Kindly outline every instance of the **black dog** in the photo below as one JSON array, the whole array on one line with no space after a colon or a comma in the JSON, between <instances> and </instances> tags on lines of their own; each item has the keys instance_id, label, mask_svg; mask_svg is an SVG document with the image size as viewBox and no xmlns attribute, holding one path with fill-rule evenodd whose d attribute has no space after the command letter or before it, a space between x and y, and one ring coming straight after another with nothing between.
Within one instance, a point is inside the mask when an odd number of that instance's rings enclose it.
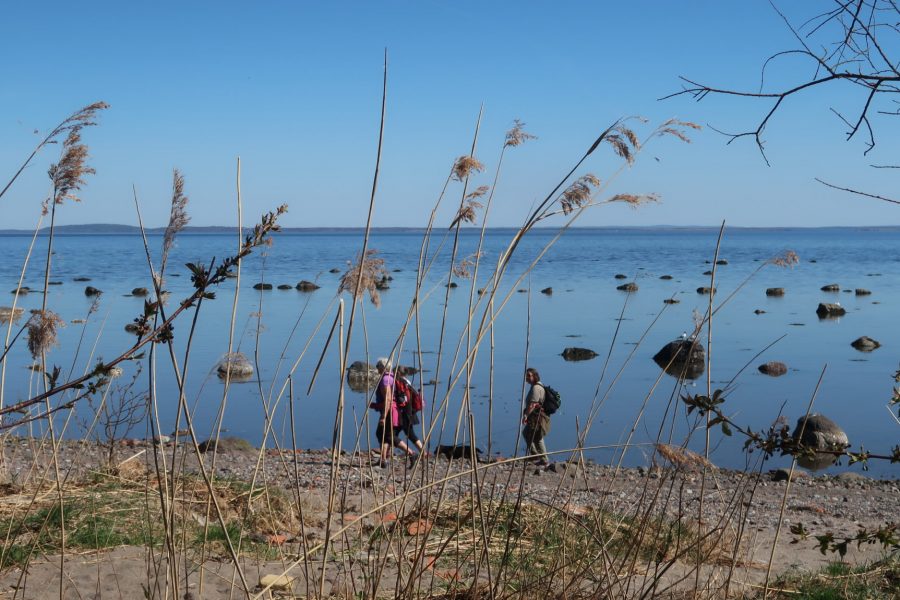
<instances>
[{"instance_id":1,"label":"black dog","mask_svg":"<svg viewBox=\"0 0 900 600\"><path fill-rule=\"evenodd\" d=\"M479 462L489 462L482 449L468 445L438 445L435 451L436 455L445 457L449 460L458 459L467 459L471 460L474 457Z\"/></svg>"}]
</instances>

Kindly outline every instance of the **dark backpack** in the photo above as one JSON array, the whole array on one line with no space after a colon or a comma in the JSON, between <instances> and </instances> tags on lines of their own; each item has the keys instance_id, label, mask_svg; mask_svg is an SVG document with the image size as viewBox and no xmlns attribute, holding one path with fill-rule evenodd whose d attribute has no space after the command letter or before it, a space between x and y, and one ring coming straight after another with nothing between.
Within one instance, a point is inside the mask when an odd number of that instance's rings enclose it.
<instances>
[{"instance_id":1,"label":"dark backpack","mask_svg":"<svg viewBox=\"0 0 900 600\"><path fill-rule=\"evenodd\" d=\"M561 396L559 392L553 388L542 383L540 385L545 389L545 395L542 407L544 414L551 415L558 411L561 405Z\"/></svg>"},{"instance_id":2,"label":"dark backpack","mask_svg":"<svg viewBox=\"0 0 900 600\"><path fill-rule=\"evenodd\" d=\"M408 386L409 394L409 401L413 411L416 412L421 412L424 407L424 399L421 393L412 386L410 385Z\"/></svg>"}]
</instances>

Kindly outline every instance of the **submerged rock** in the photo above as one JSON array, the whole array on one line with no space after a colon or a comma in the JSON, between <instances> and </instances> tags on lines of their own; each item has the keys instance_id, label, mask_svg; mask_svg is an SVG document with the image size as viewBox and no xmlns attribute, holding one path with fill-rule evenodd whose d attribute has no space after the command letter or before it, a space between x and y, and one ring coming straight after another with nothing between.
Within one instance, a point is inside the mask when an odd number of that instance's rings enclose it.
<instances>
[{"instance_id":1,"label":"submerged rock","mask_svg":"<svg viewBox=\"0 0 900 600\"><path fill-rule=\"evenodd\" d=\"M879 342L867 336L861 336L851 343L851 346L860 351L865 352L870 352L880 347L882 345Z\"/></svg>"},{"instance_id":2,"label":"submerged rock","mask_svg":"<svg viewBox=\"0 0 900 600\"><path fill-rule=\"evenodd\" d=\"M716 288L704 287L699 287L696 291L698 294L707 295L711 293L715 293L716 292Z\"/></svg>"},{"instance_id":3,"label":"submerged rock","mask_svg":"<svg viewBox=\"0 0 900 600\"><path fill-rule=\"evenodd\" d=\"M233 352L225 355L220 361L217 366L217 372L219 377L223 379L229 376L232 381L240 381L250 379L253 375L254 369L252 364L245 355L239 352Z\"/></svg>"},{"instance_id":4,"label":"submerged rock","mask_svg":"<svg viewBox=\"0 0 900 600\"><path fill-rule=\"evenodd\" d=\"M547 295L552 295L553 293L553 289L552 287L548 287L541 290L541 293Z\"/></svg>"},{"instance_id":5,"label":"submerged rock","mask_svg":"<svg viewBox=\"0 0 900 600\"><path fill-rule=\"evenodd\" d=\"M785 295L785 289L781 287L776 287L772 288L766 288L766 296L780 297Z\"/></svg>"},{"instance_id":6,"label":"submerged rock","mask_svg":"<svg viewBox=\"0 0 900 600\"><path fill-rule=\"evenodd\" d=\"M864 288L856 288L855 291L855 295L858 296L870 295L873 293L869 290Z\"/></svg>"},{"instance_id":7,"label":"submerged rock","mask_svg":"<svg viewBox=\"0 0 900 600\"><path fill-rule=\"evenodd\" d=\"M766 312L765 310L761 309L755 309L754 312L754 314L760 315L761 314L765 314Z\"/></svg>"},{"instance_id":8,"label":"submerged rock","mask_svg":"<svg viewBox=\"0 0 900 600\"><path fill-rule=\"evenodd\" d=\"M274 286L270 283L264 283L260 282L253 285L253 289L256 290L272 290Z\"/></svg>"},{"instance_id":9,"label":"submerged rock","mask_svg":"<svg viewBox=\"0 0 900 600\"><path fill-rule=\"evenodd\" d=\"M672 280L673 278L671 275L665 274L659 277L660 280Z\"/></svg>"},{"instance_id":10,"label":"submerged rock","mask_svg":"<svg viewBox=\"0 0 900 600\"><path fill-rule=\"evenodd\" d=\"M638 285L634 282L631 282L617 286L617 290L629 292L636 292L638 289Z\"/></svg>"},{"instance_id":11,"label":"submerged rock","mask_svg":"<svg viewBox=\"0 0 900 600\"><path fill-rule=\"evenodd\" d=\"M614 276L615 279L626 279L628 278L627 275L619 273Z\"/></svg>"},{"instance_id":12,"label":"submerged rock","mask_svg":"<svg viewBox=\"0 0 900 600\"><path fill-rule=\"evenodd\" d=\"M820 303L816 311L817 314L821 319L838 317L846 314L846 310L838 303Z\"/></svg>"},{"instance_id":13,"label":"submerged rock","mask_svg":"<svg viewBox=\"0 0 900 600\"><path fill-rule=\"evenodd\" d=\"M758 366L759 372L772 377L779 377L787 373L787 365L782 362L776 361L771 361Z\"/></svg>"},{"instance_id":14,"label":"submerged rock","mask_svg":"<svg viewBox=\"0 0 900 600\"><path fill-rule=\"evenodd\" d=\"M77 277L73 278L73 281L78 282L86 282L91 280L91 278L89 277Z\"/></svg>"},{"instance_id":15,"label":"submerged rock","mask_svg":"<svg viewBox=\"0 0 900 600\"><path fill-rule=\"evenodd\" d=\"M594 359L597 355L597 353L590 349L577 347L566 347L562 353L563 359L567 361L580 361Z\"/></svg>"},{"instance_id":16,"label":"submerged rock","mask_svg":"<svg viewBox=\"0 0 900 600\"><path fill-rule=\"evenodd\" d=\"M718 265L727 265L729 264L727 260L725 259L718 259L715 264Z\"/></svg>"},{"instance_id":17,"label":"submerged rock","mask_svg":"<svg viewBox=\"0 0 900 600\"><path fill-rule=\"evenodd\" d=\"M131 295L133 296L140 297L144 297L148 295L148 289L144 287L136 287L131 291Z\"/></svg>"},{"instance_id":18,"label":"submerged rock","mask_svg":"<svg viewBox=\"0 0 900 600\"><path fill-rule=\"evenodd\" d=\"M821 286L821 291L830 292L839 292L840 288L839 284L828 284L822 287Z\"/></svg>"},{"instance_id":19,"label":"submerged rock","mask_svg":"<svg viewBox=\"0 0 900 600\"><path fill-rule=\"evenodd\" d=\"M341 272L340 269L337 268L333 268L328 271L331 273L339 273Z\"/></svg>"},{"instance_id":20,"label":"submerged rock","mask_svg":"<svg viewBox=\"0 0 900 600\"><path fill-rule=\"evenodd\" d=\"M283 290L289 290L294 289L294 286L293 286L289 284L279 284L276 289Z\"/></svg>"},{"instance_id":21,"label":"submerged rock","mask_svg":"<svg viewBox=\"0 0 900 600\"><path fill-rule=\"evenodd\" d=\"M680 303L680 300L675 298L667 298L662 301L666 304L676 304Z\"/></svg>"},{"instance_id":22,"label":"submerged rock","mask_svg":"<svg viewBox=\"0 0 900 600\"><path fill-rule=\"evenodd\" d=\"M306 280L302 280L296 285L296 289L302 292L311 292L316 290L321 287L315 283Z\"/></svg>"},{"instance_id":23,"label":"submerged rock","mask_svg":"<svg viewBox=\"0 0 900 600\"><path fill-rule=\"evenodd\" d=\"M684 339L677 339L665 345L653 357L654 362L672 376L681 379L696 379L705 371L705 349L699 341Z\"/></svg>"},{"instance_id":24,"label":"submerged rock","mask_svg":"<svg viewBox=\"0 0 900 600\"><path fill-rule=\"evenodd\" d=\"M363 361L355 361L349 366L347 374L347 382L352 391L360 393L366 393L375 387L378 383L380 379L380 375L375 367Z\"/></svg>"},{"instance_id":25,"label":"submerged rock","mask_svg":"<svg viewBox=\"0 0 900 600\"><path fill-rule=\"evenodd\" d=\"M20 286L22 287L12 289L10 293L14 294L18 293L20 295L27 295L31 290L31 288L27 286Z\"/></svg>"},{"instance_id":26,"label":"submerged rock","mask_svg":"<svg viewBox=\"0 0 900 600\"><path fill-rule=\"evenodd\" d=\"M795 440L799 440L803 446L817 450L833 451L846 449L849 445L849 441L847 435L838 425L828 418L819 414L813 414L806 417L800 417L792 435ZM830 453L818 453L812 456L802 453L797 456L797 463L803 467L812 470L819 470L832 465L837 459L837 455Z\"/></svg>"},{"instance_id":27,"label":"submerged rock","mask_svg":"<svg viewBox=\"0 0 900 600\"><path fill-rule=\"evenodd\" d=\"M87 286L84 291L85 296L90 297L101 295L102 291L92 286Z\"/></svg>"}]
</instances>

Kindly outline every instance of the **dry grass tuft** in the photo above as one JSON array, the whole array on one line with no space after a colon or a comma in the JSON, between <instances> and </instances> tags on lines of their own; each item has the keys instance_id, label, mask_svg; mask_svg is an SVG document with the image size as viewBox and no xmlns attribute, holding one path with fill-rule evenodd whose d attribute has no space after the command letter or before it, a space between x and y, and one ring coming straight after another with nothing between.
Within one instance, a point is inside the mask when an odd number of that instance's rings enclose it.
<instances>
[{"instance_id":1,"label":"dry grass tuft","mask_svg":"<svg viewBox=\"0 0 900 600\"><path fill-rule=\"evenodd\" d=\"M514 121L514 125L506 134L505 143L505 147L515 147L521 145L529 140L537 139L537 136L528 133L524 131L525 123L516 118Z\"/></svg>"},{"instance_id":2,"label":"dry grass tuft","mask_svg":"<svg viewBox=\"0 0 900 600\"><path fill-rule=\"evenodd\" d=\"M650 193L648 194L642 194L638 195L632 194L618 194L610 198L608 202L623 202L629 205L633 208L637 208L640 205L659 201L659 195L655 193Z\"/></svg>"},{"instance_id":3,"label":"dry grass tuft","mask_svg":"<svg viewBox=\"0 0 900 600\"><path fill-rule=\"evenodd\" d=\"M686 143L692 143L684 129L701 130L701 126L692 122L682 121L675 119L670 119L662 124L658 129L656 133L659 137L670 135L675 137Z\"/></svg>"},{"instance_id":4,"label":"dry grass tuft","mask_svg":"<svg viewBox=\"0 0 900 600\"><path fill-rule=\"evenodd\" d=\"M472 267L476 264L482 253L476 253L464 258L453 266L453 274L458 277L468 279L472 277Z\"/></svg>"},{"instance_id":5,"label":"dry grass tuft","mask_svg":"<svg viewBox=\"0 0 900 600\"><path fill-rule=\"evenodd\" d=\"M15 324L20 319L24 312L24 309L20 307L13 308L9 307L0 307L0 324L7 324L10 320Z\"/></svg>"},{"instance_id":6,"label":"dry grass tuft","mask_svg":"<svg viewBox=\"0 0 900 600\"><path fill-rule=\"evenodd\" d=\"M27 325L28 333L28 349L35 360L52 347L58 345L58 327L65 327L65 321L57 314L48 310L39 310L32 315Z\"/></svg>"},{"instance_id":7,"label":"dry grass tuft","mask_svg":"<svg viewBox=\"0 0 900 600\"><path fill-rule=\"evenodd\" d=\"M783 253L770 259L767 263L781 267L789 267L791 268L799 263L800 259L798 254L792 250L788 250Z\"/></svg>"},{"instance_id":8,"label":"dry grass tuft","mask_svg":"<svg viewBox=\"0 0 900 600\"><path fill-rule=\"evenodd\" d=\"M656 454L661 457L672 466L678 469L689 470L700 470L716 467L704 457L685 448L661 443L655 445Z\"/></svg>"},{"instance_id":9,"label":"dry grass tuft","mask_svg":"<svg viewBox=\"0 0 900 600\"><path fill-rule=\"evenodd\" d=\"M364 258L358 255L356 264L351 264L340 280L338 290L339 294L345 291L351 293L355 300L361 298L363 294L368 293L370 300L376 307L380 306L380 297L376 285L388 274L384 264L384 260L375 256L378 251L374 249L368 249Z\"/></svg>"},{"instance_id":10,"label":"dry grass tuft","mask_svg":"<svg viewBox=\"0 0 900 600\"><path fill-rule=\"evenodd\" d=\"M463 181L465 179L473 172L480 172L484 170L484 165L477 159L469 155L458 157L455 162L452 171L453 178L459 181Z\"/></svg>"},{"instance_id":11,"label":"dry grass tuft","mask_svg":"<svg viewBox=\"0 0 900 600\"><path fill-rule=\"evenodd\" d=\"M590 201L594 189L600 186L600 179L589 173L579 178L566 189L560 196L559 201L564 214L568 215L575 210Z\"/></svg>"}]
</instances>

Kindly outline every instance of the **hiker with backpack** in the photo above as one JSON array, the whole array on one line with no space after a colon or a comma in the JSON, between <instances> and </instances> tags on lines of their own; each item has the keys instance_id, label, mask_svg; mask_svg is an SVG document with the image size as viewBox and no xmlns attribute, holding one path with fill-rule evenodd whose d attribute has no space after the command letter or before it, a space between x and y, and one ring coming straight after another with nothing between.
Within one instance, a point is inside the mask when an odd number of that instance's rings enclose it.
<instances>
[{"instance_id":1,"label":"hiker with backpack","mask_svg":"<svg viewBox=\"0 0 900 600\"><path fill-rule=\"evenodd\" d=\"M401 420L400 409L397 405L395 397L395 378L391 370L391 363L389 359L381 357L376 361L376 369L380 376L376 390L375 401L371 403L369 407L379 412L379 420L376 429L376 438L380 444L380 465L383 469L388 466L388 461L392 452L392 447L400 448L408 455L413 455L407 444L400 439L399 435L402 431L400 426Z\"/></svg>"},{"instance_id":2,"label":"hiker with backpack","mask_svg":"<svg viewBox=\"0 0 900 600\"><path fill-rule=\"evenodd\" d=\"M429 454L423 443L416 434L415 427L420 422L417 414L423 410L423 399L421 393L415 388L410 380L406 377L407 371L404 367L398 367L394 385L395 395L395 403L400 409L400 429L406 437L419 451L417 456L428 456Z\"/></svg>"},{"instance_id":3,"label":"hiker with backpack","mask_svg":"<svg viewBox=\"0 0 900 600\"><path fill-rule=\"evenodd\" d=\"M524 426L522 434L525 441L527 454L539 466L549 466L546 447L544 440L550 430L551 424L550 416L560 407L560 396L556 391L542 383L538 371L530 367L525 370L525 380L531 387L526 398L522 422Z\"/></svg>"}]
</instances>

